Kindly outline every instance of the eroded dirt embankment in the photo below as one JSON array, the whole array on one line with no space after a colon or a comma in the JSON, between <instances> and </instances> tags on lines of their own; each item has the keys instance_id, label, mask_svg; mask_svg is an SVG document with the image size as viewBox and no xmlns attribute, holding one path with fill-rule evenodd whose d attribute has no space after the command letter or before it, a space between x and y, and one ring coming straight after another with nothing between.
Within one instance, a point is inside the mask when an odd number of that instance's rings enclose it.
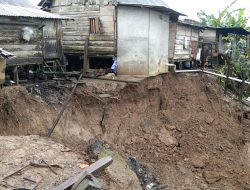
<instances>
[{"instance_id":1,"label":"eroded dirt embankment","mask_svg":"<svg viewBox=\"0 0 250 190\"><path fill-rule=\"evenodd\" d=\"M98 82L88 81L83 85L79 87L71 103L55 131L53 138L67 143L80 145L81 151L85 151L86 146L98 138L108 143L125 157L135 157L143 163L170 189L233 189L250 189L250 149L249 120L244 119L241 109L235 102L224 96L215 79L205 75L172 75L168 74L147 79L139 84L129 84L110 82ZM0 123L2 135L18 135L37 134L44 135L51 126L60 106L50 105L40 99L29 94L26 90L19 87L3 89L0 94ZM110 94L110 97L103 99L106 104L89 95L91 91L96 94Z\"/></svg>"}]
</instances>

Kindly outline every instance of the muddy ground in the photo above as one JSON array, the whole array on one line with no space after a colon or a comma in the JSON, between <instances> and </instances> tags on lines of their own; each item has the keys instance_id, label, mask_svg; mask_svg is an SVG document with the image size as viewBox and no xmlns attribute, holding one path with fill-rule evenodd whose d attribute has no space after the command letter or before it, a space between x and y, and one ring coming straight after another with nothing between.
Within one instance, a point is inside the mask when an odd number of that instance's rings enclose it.
<instances>
[{"instance_id":1,"label":"muddy ground","mask_svg":"<svg viewBox=\"0 0 250 190\"><path fill-rule=\"evenodd\" d=\"M223 91L214 77L200 74L168 74L150 78L138 83L127 83L107 81L101 81L86 79L79 87L63 117L53 134L54 140L68 146L88 162L91 158L88 152L88 146L92 144L98 139L111 147L122 159L126 160L130 157L134 157L149 170L166 189L177 190L192 189L231 190L250 189L250 129L249 110L244 108L228 96L224 96ZM43 83L28 89L30 93L23 87L16 87L6 88L0 91L0 135L37 135L46 136L63 102L69 93L72 85L65 82L53 83L54 88L45 88ZM123 170L117 173L114 167L105 178L113 181L116 185L109 189L140 189L139 185L131 187L127 180L120 180L129 175ZM117 168L126 166L117 162Z\"/></svg>"}]
</instances>

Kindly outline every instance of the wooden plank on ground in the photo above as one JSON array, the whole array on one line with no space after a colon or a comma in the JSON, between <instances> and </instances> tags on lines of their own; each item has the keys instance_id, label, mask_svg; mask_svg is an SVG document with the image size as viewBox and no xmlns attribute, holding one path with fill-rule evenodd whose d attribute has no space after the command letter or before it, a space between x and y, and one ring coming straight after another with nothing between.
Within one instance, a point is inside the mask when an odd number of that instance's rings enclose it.
<instances>
[{"instance_id":1,"label":"wooden plank on ground","mask_svg":"<svg viewBox=\"0 0 250 190\"><path fill-rule=\"evenodd\" d=\"M70 178L66 181L61 184L55 188L53 189L56 190L64 190L70 187L74 184L84 175L86 175L86 173L93 174L97 173L102 170L109 166L113 161L112 157L108 156L110 157L106 157L99 160L93 164L86 168L79 174L75 176Z\"/></svg>"}]
</instances>

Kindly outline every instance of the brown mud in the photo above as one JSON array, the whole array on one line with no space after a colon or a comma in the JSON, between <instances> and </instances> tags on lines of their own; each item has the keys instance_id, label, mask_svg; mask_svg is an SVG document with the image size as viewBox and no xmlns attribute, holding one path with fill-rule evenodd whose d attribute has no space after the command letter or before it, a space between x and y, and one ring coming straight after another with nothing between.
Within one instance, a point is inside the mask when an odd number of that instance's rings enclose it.
<instances>
[{"instance_id":1,"label":"brown mud","mask_svg":"<svg viewBox=\"0 0 250 190\"><path fill-rule=\"evenodd\" d=\"M191 190L206 189L227 190L250 189L250 124L248 114L237 102L224 95L215 78L206 75L194 74L168 74L149 78L140 83L129 84L109 81L86 80L78 89L55 131L53 138L58 141L75 148L86 155L87 146L97 139L101 140L110 145L121 155L125 158L134 157L146 166L159 180L168 189L175 190L193 189ZM48 104L43 94L39 96L34 96L21 87L13 87L0 90L0 135L46 135L60 108L61 104ZM58 96L66 96L67 93L56 95ZM96 96L103 97L101 102ZM50 95L46 94L47 101Z\"/></svg>"}]
</instances>

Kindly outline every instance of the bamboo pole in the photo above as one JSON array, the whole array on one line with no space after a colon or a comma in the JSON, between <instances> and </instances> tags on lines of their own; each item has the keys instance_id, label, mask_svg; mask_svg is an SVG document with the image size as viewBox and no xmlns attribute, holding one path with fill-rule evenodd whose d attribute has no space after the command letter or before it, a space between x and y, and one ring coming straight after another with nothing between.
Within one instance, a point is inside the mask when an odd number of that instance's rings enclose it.
<instances>
[{"instance_id":1,"label":"bamboo pole","mask_svg":"<svg viewBox=\"0 0 250 190\"><path fill-rule=\"evenodd\" d=\"M79 77L77 82L72 90L71 94L69 95L62 108L53 124L50 130L49 131L48 138L50 138L52 134L60 120L70 101L76 90L79 83L83 76L83 74L81 74L80 77Z\"/></svg>"}]
</instances>

